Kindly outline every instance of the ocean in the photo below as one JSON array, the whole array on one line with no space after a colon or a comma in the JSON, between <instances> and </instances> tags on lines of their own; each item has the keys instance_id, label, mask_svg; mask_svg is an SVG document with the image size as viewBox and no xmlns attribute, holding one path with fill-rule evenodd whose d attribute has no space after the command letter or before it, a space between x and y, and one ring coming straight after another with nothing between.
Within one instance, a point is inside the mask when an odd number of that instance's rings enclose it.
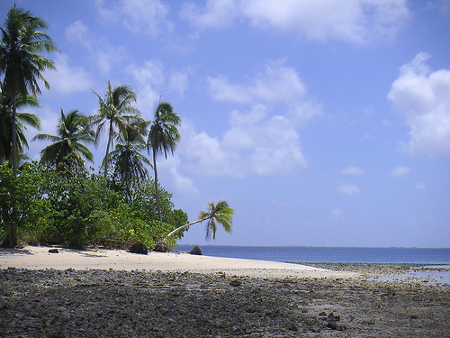
<instances>
[{"instance_id":1,"label":"ocean","mask_svg":"<svg viewBox=\"0 0 450 338\"><path fill-rule=\"evenodd\" d=\"M450 248L398 248L394 247L384 248L350 247L322 247L276 246L233 246L205 245L201 247L203 255L221 257L262 260L284 262L316 262L339 263L402 263L439 264L446 265L450 264ZM182 244L177 246L175 250L183 252L189 252L195 245Z\"/></svg>"}]
</instances>

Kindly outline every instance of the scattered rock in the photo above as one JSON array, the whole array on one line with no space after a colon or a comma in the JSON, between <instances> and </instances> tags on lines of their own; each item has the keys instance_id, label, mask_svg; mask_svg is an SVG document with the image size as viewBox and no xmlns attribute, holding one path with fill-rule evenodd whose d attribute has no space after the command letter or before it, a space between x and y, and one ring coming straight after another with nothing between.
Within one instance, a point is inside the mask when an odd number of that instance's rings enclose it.
<instances>
[{"instance_id":1,"label":"scattered rock","mask_svg":"<svg viewBox=\"0 0 450 338\"><path fill-rule=\"evenodd\" d=\"M161 242L157 242L153 250L159 252L170 252L171 250L169 246L165 243Z\"/></svg>"},{"instance_id":2,"label":"scattered rock","mask_svg":"<svg viewBox=\"0 0 450 338\"><path fill-rule=\"evenodd\" d=\"M51 253L59 253L59 250L56 248L51 248L53 249L49 249L48 252Z\"/></svg>"},{"instance_id":3,"label":"scattered rock","mask_svg":"<svg viewBox=\"0 0 450 338\"><path fill-rule=\"evenodd\" d=\"M190 251L190 254L195 255L202 255L202 249L200 247L196 246Z\"/></svg>"},{"instance_id":4,"label":"scattered rock","mask_svg":"<svg viewBox=\"0 0 450 338\"><path fill-rule=\"evenodd\" d=\"M148 250L146 246L142 243L136 243L132 245L129 250L132 253L143 254L147 255L148 254Z\"/></svg>"},{"instance_id":5,"label":"scattered rock","mask_svg":"<svg viewBox=\"0 0 450 338\"><path fill-rule=\"evenodd\" d=\"M242 282L236 279L234 280L232 280L229 284L232 286L237 287L242 285Z\"/></svg>"}]
</instances>

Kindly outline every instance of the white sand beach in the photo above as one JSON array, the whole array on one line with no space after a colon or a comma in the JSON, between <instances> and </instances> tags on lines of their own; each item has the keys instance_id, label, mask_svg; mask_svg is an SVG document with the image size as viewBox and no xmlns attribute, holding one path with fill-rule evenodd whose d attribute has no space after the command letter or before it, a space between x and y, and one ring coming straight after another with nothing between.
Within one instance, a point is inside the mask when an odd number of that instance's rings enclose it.
<instances>
[{"instance_id":1,"label":"white sand beach","mask_svg":"<svg viewBox=\"0 0 450 338\"><path fill-rule=\"evenodd\" d=\"M29 269L34 270L49 269L64 270L70 268L77 270L95 269L104 270L123 270L168 271L208 273L223 273L230 275L269 278L296 277L314 277L318 278L333 277L349 277L357 274L351 272L334 271L296 264L277 262L239 259L223 258L199 255L193 255L186 253L167 253L151 252L147 255L136 254L121 250L94 249L90 250L76 250L58 247L58 253L50 253L48 247L27 246L21 249L0 249L0 268L5 269L9 267Z\"/></svg>"}]
</instances>

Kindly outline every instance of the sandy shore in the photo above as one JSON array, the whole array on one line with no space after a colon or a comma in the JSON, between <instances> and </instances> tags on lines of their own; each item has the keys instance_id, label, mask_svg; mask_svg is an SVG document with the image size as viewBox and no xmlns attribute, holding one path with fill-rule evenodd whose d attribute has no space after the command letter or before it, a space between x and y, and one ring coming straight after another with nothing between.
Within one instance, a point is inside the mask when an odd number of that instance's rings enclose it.
<instances>
[{"instance_id":1,"label":"sandy shore","mask_svg":"<svg viewBox=\"0 0 450 338\"><path fill-rule=\"evenodd\" d=\"M372 278L386 272L402 272L409 269L409 265L355 264L319 264L315 267L294 264L228 259L182 254L151 253L145 256L114 250L95 250L77 251L62 249L57 253L49 253L47 248L26 247L20 250L0 250L0 336L11 337L212 337L450 337L450 285L418 279L393 280L385 281Z\"/></svg>"},{"instance_id":2,"label":"sandy shore","mask_svg":"<svg viewBox=\"0 0 450 338\"><path fill-rule=\"evenodd\" d=\"M29 269L50 269L63 270L70 268L77 270L94 269L106 270L111 269L129 271L135 270L158 271L168 271L206 273L224 273L230 275L268 278L293 277L348 277L356 274L351 272L339 271L333 271L326 269L295 264L277 262L224 258L194 255L186 253L165 253L151 252L147 255L135 254L122 250L107 250L103 249L89 250L74 250L57 247L58 253L50 253L48 247L40 247L28 246L22 249L0 250L0 268L6 268L11 267Z\"/></svg>"}]
</instances>

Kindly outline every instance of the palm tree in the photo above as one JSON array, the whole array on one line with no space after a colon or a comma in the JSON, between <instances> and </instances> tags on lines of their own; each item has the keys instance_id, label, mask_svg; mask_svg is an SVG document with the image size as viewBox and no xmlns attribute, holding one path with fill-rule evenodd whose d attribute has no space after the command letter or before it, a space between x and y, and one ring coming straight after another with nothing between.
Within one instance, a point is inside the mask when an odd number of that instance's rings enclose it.
<instances>
[{"instance_id":1,"label":"palm tree","mask_svg":"<svg viewBox=\"0 0 450 338\"><path fill-rule=\"evenodd\" d=\"M16 100L19 95L25 99L30 91L33 96L41 92L38 80L42 80L45 86L49 89L49 84L44 77L42 72L47 69L55 69L53 61L46 58L37 53L43 51L50 52L58 50L50 36L42 31L48 27L45 21L32 15L29 11L19 8L14 5L8 12L5 22L5 27L0 27L2 36L0 46L0 73L4 73L3 85L7 95L12 101L12 150L13 172L15 177L17 174L17 149L16 120L17 102Z\"/></svg>"},{"instance_id":2,"label":"palm tree","mask_svg":"<svg viewBox=\"0 0 450 338\"><path fill-rule=\"evenodd\" d=\"M138 138L142 138L138 130L133 126L143 122L139 110L131 104L136 102L136 93L128 86L122 85L112 88L111 84L108 80L108 83L104 98L95 92L99 100L99 107L98 114L92 115L89 119L92 125L97 127L96 134L97 143L105 126L107 127L108 139L104 161L104 176L105 180L103 196L104 201L106 192L106 179L108 171L109 157L109 153L112 146L114 138L118 135L132 133ZM114 131L116 126L119 132Z\"/></svg>"},{"instance_id":3,"label":"palm tree","mask_svg":"<svg viewBox=\"0 0 450 338\"><path fill-rule=\"evenodd\" d=\"M156 161L157 155L159 153L164 153L166 159L169 149L173 153L178 141L179 141L180 137L177 127L181 122L181 118L174 112L171 104L167 102L160 102L158 105L154 115L154 119L151 124L147 143L148 151L152 150L153 156L153 167L155 175L154 179L157 208L159 220L162 221L161 209L160 206L158 186L158 177Z\"/></svg>"},{"instance_id":4,"label":"palm tree","mask_svg":"<svg viewBox=\"0 0 450 338\"><path fill-rule=\"evenodd\" d=\"M12 126L13 122L12 101L8 99L2 90L0 93L0 162L3 160L7 160L12 162L12 148L13 150L12 141ZM39 130L41 126L39 117L35 114L16 111L16 117L15 130L16 138L17 160L23 153L24 148L29 148L27 140L24 133L27 124ZM27 106L34 107L38 107L39 104L36 98L32 96L27 96L24 100L20 95L16 100L16 106L17 110ZM2 87L0 83L0 90Z\"/></svg>"},{"instance_id":5,"label":"palm tree","mask_svg":"<svg viewBox=\"0 0 450 338\"><path fill-rule=\"evenodd\" d=\"M199 219L196 221L179 227L168 234L167 238L180 231L195 224L207 221L206 232L206 239L212 237L214 241L217 229L217 223L222 225L225 232L230 234L232 231L232 222L235 210L230 207L227 201L219 201L215 206L212 202L208 203L208 211L204 211L200 212Z\"/></svg>"},{"instance_id":6,"label":"palm tree","mask_svg":"<svg viewBox=\"0 0 450 338\"><path fill-rule=\"evenodd\" d=\"M129 131L118 135L116 139L117 143L115 150L109 153L109 159L114 167L113 177L121 181L124 181L126 185L130 199L131 199L131 192L134 184L148 177L148 171L145 165L152 166L151 162L140 152L146 148L146 145L142 138L132 132ZM141 127L136 126L137 129L141 129L141 133L145 133L146 122Z\"/></svg>"},{"instance_id":7,"label":"palm tree","mask_svg":"<svg viewBox=\"0 0 450 338\"><path fill-rule=\"evenodd\" d=\"M41 151L41 162L47 164L60 170L67 168L71 169L76 168L83 167L85 163L84 158L93 162L93 155L84 144L91 144L95 142L95 133L87 126L87 122L84 116L77 111L79 110L73 110L66 115L61 108L61 116L57 128L57 135L43 134L36 135L32 140L44 140L54 142Z\"/></svg>"}]
</instances>

